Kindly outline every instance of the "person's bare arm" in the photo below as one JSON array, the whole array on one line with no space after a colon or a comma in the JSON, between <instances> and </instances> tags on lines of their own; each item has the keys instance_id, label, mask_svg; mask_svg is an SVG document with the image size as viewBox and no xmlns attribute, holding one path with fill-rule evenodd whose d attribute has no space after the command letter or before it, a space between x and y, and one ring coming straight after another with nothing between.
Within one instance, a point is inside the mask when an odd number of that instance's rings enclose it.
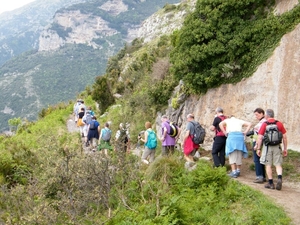
<instances>
[{"instance_id":1,"label":"person's bare arm","mask_svg":"<svg viewBox=\"0 0 300 225\"><path fill-rule=\"evenodd\" d=\"M252 124L250 122L246 122L242 125L247 127L246 128L246 129L243 133L245 136L249 131L250 129Z\"/></svg>"},{"instance_id":2,"label":"person's bare arm","mask_svg":"<svg viewBox=\"0 0 300 225\"><path fill-rule=\"evenodd\" d=\"M254 150L255 150L257 155L260 157L261 155L261 151L263 139L263 135L259 134L257 140L255 147L254 145Z\"/></svg>"},{"instance_id":3,"label":"person's bare arm","mask_svg":"<svg viewBox=\"0 0 300 225\"><path fill-rule=\"evenodd\" d=\"M222 132L223 132L226 137L227 135L227 133L225 129L226 122L224 121L223 121L219 123L219 127Z\"/></svg>"},{"instance_id":4,"label":"person's bare arm","mask_svg":"<svg viewBox=\"0 0 300 225\"><path fill-rule=\"evenodd\" d=\"M216 129L216 127L212 125L211 124L210 129L211 131L215 131Z\"/></svg>"},{"instance_id":5,"label":"person's bare arm","mask_svg":"<svg viewBox=\"0 0 300 225\"><path fill-rule=\"evenodd\" d=\"M164 141L166 138L167 133L167 129L168 128L164 127L163 132L161 139L161 141Z\"/></svg>"},{"instance_id":6,"label":"person's bare arm","mask_svg":"<svg viewBox=\"0 0 300 225\"><path fill-rule=\"evenodd\" d=\"M286 133L284 134L283 135L283 148L284 146L283 151L283 156L287 156L288 155L287 146L287 137Z\"/></svg>"}]
</instances>

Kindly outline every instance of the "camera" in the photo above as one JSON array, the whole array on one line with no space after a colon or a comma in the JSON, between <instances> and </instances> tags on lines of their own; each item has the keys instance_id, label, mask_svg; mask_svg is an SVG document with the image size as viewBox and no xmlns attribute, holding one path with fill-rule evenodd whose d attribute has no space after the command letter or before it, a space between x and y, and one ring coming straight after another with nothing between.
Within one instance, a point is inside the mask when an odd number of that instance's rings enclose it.
<instances>
[{"instance_id":1,"label":"camera","mask_svg":"<svg viewBox=\"0 0 300 225\"><path fill-rule=\"evenodd\" d=\"M254 135L254 130L250 130L252 131L248 131L246 135L247 137L250 136Z\"/></svg>"},{"instance_id":2,"label":"camera","mask_svg":"<svg viewBox=\"0 0 300 225\"><path fill-rule=\"evenodd\" d=\"M143 134L144 134L145 131L141 131L138 135L138 140L140 140L141 139Z\"/></svg>"}]
</instances>

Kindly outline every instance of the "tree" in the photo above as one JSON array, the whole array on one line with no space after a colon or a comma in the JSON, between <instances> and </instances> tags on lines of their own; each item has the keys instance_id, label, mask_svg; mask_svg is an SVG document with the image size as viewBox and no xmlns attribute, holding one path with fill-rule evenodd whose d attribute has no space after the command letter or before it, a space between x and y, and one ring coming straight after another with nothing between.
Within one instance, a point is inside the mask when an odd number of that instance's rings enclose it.
<instances>
[{"instance_id":1,"label":"tree","mask_svg":"<svg viewBox=\"0 0 300 225\"><path fill-rule=\"evenodd\" d=\"M111 88L106 77L104 76L99 76L96 78L96 82L93 84L92 97L99 105L101 112L105 112L105 110L111 105L115 103L114 98L111 91Z\"/></svg>"}]
</instances>

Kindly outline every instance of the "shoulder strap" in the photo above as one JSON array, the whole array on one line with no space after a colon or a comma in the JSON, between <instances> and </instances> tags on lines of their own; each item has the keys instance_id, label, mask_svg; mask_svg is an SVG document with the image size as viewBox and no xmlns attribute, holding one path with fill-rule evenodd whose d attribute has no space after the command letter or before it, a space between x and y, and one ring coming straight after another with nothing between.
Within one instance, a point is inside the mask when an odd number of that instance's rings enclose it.
<instances>
[{"instance_id":1,"label":"shoulder strap","mask_svg":"<svg viewBox=\"0 0 300 225\"><path fill-rule=\"evenodd\" d=\"M273 122L266 121L264 122L268 125L273 124L277 124L278 120L276 120Z\"/></svg>"}]
</instances>

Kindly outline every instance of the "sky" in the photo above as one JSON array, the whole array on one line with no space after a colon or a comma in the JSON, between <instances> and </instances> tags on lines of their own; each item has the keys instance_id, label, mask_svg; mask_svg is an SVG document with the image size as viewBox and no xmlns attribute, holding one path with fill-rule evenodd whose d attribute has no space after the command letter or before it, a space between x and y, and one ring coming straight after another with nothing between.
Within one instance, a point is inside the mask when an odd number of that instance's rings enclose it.
<instances>
[{"instance_id":1,"label":"sky","mask_svg":"<svg viewBox=\"0 0 300 225\"><path fill-rule=\"evenodd\" d=\"M4 12L5 11L10 11L23 6L31 2L36 1L34 0L0 0L0 14Z\"/></svg>"}]
</instances>

